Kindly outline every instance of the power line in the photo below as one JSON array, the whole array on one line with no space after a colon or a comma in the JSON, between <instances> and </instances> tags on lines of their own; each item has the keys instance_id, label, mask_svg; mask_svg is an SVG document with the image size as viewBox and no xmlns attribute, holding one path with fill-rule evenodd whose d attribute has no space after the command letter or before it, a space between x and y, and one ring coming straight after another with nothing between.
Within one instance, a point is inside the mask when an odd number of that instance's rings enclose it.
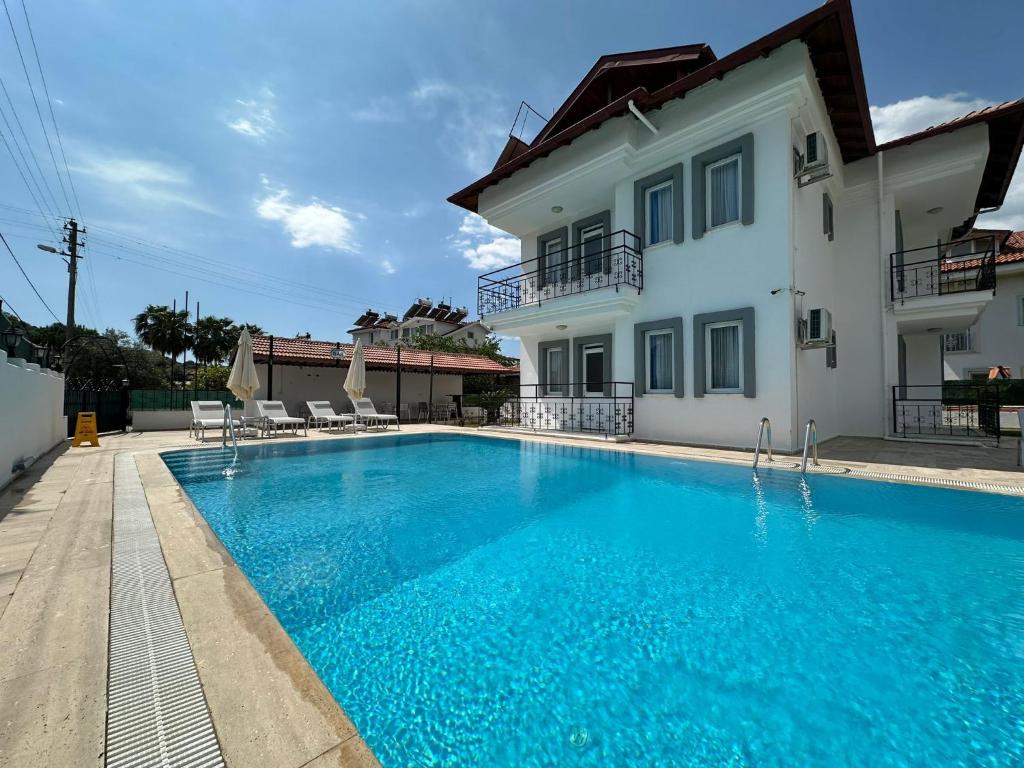
<instances>
[{"instance_id":1,"label":"power line","mask_svg":"<svg viewBox=\"0 0 1024 768\"><path fill-rule=\"evenodd\" d=\"M25 0L22 0L22 4L25 20L37 65L41 81L46 98L52 122L57 139L65 170L75 203L76 210L80 219L81 215L80 204L67 161L59 128L57 123L48 89L31 25Z\"/></svg>"},{"instance_id":2,"label":"power line","mask_svg":"<svg viewBox=\"0 0 1024 768\"><path fill-rule=\"evenodd\" d=\"M73 211L56 160L38 101L17 35L9 9L7 5L7 0L0 0L3 4L9 23L10 28L37 114L61 190L68 208L69 213Z\"/></svg>"},{"instance_id":3,"label":"power line","mask_svg":"<svg viewBox=\"0 0 1024 768\"><path fill-rule=\"evenodd\" d=\"M10 312L23 324L26 322L16 310L4 296L0 295L0 304L5 305Z\"/></svg>"},{"instance_id":4,"label":"power line","mask_svg":"<svg viewBox=\"0 0 1024 768\"><path fill-rule=\"evenodd\" d=\"M0 114L23 161L31 179L35 185L41 199L45 205L50 216L55 217L54 210L50 205L51 201L58 208L55 197L48 183L22 123L2 77L0 75L0 88L3 92L12 116L20 132L26 148L34 163L39 179L34 174L16 137L5 114L0 109ZM43 186L50 197L49 201L43 193ZM42 182L42 186L40 186L40 178Z\"/></svg>"},{"instance_id":5,"label":"power line","mask_svg":"<svg viewBox=\"0 0 1024 768\"><path fill-rule=\"evenodd\" d=\"M45 217L38 199L32 189L31 185L29 184L21 167L11 148L6 136L1 130L0 133L0 138L9 153L18 173L26 187L34 203L39 209L40 214ZM51 226L50 230L56 239L56 233ZM6 124L6 115L4 119Z\"/></svg>"},{"instance_id":6,"label":"power line","mask_svg":"<svg viewBox=\"0 0 1024 768\"><path fill-rule=\"evenodd\" d=\"M11 248L3 234L0 232L0 239L17 266L19 270L31 287L33 291L43 305L54 318L56 322L60 323L61 321L43 298L29 276L28 276L14 252Z\"/></svg>"}]
</instances>

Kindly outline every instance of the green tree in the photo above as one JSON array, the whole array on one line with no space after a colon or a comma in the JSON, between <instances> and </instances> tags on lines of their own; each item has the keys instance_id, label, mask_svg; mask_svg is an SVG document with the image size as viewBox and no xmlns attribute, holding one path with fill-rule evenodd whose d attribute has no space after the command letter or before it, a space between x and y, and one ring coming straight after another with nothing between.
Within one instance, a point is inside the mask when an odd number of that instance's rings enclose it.
<instances>
[{"instance_id":1,"label":"green tree","mask_svg":"<svg viewBox=\"0 0 1024 768\"><path fill-rule=\"evenodd\" d=\"M178 355L191 347L191 327L189 323L187 310L173 310L167 306L150 305L133 319L133 327L140 341L147 345L154 351L166 356L170 355L170 377L173 383L173 367Z\"/></svg>"},{"instance_id":2,"label":"green tree","mask_svg":"<svg viewBox=\"0 0 1024 768\"><path fill-rule=\"evenodd\" d=\"M231 318L207 316L199 319L194 323L192 347L196 361L205 365L220 363L227 359L237 343L237 339L240 329Z\"/></svg>"},{"instance_id":3,"label":"green tree","mask_svg":"<svg viewBox=\"0 0 1024 768\"><path fill-rule=\"evenodd\" d=\"M402 340L402 345L408 348L426 351L481 355L507 366L515 365L518 360L501 353L499 340L493 333L489 333L476 347L470 347L464 338L456 340L448 336L440 336L428 334L416 336Z\"/></svg>"},{"instance_id":4,"label":"green tree","mask_svg":"<svg viewBox=\"0 0 1024 768\"><path fill-rule=\"evenodd\" d=\"M198 371L197 376L197 387L202 390L218 391L227 389L227 383L230 373L230 368L223 366L209 366Z\"/></svg>"}]
</instances>

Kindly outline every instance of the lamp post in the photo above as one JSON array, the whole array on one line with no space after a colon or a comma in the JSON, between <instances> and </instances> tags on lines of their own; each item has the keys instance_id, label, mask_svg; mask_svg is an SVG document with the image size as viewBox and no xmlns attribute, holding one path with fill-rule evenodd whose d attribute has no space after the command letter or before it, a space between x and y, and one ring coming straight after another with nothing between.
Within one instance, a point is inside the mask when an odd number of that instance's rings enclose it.
<instances>
[{"instance_id":1,"label":"lamp post","mask_svg":"<svg viewBox=\"0 0 1024 768\"><path fill-rule=\"evenodd\" d=\"M2 332L2 339L7 351L8 357L12 358L17 356L17 347L21 339L24 335L24 330L20 328L11 327Z\"/></svg>"},{"instance_id":2,"label":"lamp post","mask_svg":"<svg viewBox=\"0 0 1024 768\"><path fill-rule=\"evenodd\" d=\"M33 345L32 352L33 358L33 362L37 363L41 368L46 367L45 365L48 349L43 346Z\"/></svg>"},{"instance_id":3,"label":"lamp post","mask_svg":"<svg viewBox=\"0 0 1024 768\"><path fill-rule=\"evenodd\" d=\"M50 366L51 370L56 370L61 368L63 357L62 352L54 350L50 354Z\"/></svg>"}]
</instances>

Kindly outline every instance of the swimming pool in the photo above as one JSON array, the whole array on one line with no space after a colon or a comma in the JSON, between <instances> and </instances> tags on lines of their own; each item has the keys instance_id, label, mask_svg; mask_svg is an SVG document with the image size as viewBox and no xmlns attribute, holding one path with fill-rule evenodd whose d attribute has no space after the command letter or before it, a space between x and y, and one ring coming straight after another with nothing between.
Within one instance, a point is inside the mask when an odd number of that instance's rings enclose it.
<instances>
[{"instance_id":1,"label":"swimming pool","mask_svg":"<svg viewBox=\"0 0 1024 768\"><path fill-rule=\"evenodd\" d=\"M242 473L225 480L223 453L206 450L166 453L163 458L237 562L385 766L427 765L602 766L651 765L1007 765L1024 763L1024 499L833 477L764 471L755 480L749 468L474 436L416 435L248 446L241 449Z\"/></svg>"}]
</instances>

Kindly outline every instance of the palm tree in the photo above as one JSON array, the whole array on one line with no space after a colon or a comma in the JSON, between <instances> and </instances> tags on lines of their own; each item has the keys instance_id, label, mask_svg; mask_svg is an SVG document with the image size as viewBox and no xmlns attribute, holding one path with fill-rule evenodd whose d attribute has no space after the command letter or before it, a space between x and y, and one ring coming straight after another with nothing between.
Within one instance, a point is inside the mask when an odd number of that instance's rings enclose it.
<instances>
[{"instance_id":1,"label":"palm tree","mask_svg":"<svg viewBox=\"0 0 1024 768\"><path fill-rule=\"evenodd\" d=\"M133 319L135 333L142 342L158 353L171 356L171 380L173 385L173 366L178 354L191 347L191 327L189 323L187 310L173 310L166 306L149 305Z\"/></svg>"},{"instance_id":2,"label":"palm tree","mask_svg":"<svg viewBox=\"0 0 1024 768\"><path fill-rule=\"evenodd\" d=\"M226 359L237 342L237 336L240 331L231 319L227 317L218 318L210 316L198 319L194 325L193 351L198 362L205 365L222 363Z\"/></svg>"}]
</instances>

